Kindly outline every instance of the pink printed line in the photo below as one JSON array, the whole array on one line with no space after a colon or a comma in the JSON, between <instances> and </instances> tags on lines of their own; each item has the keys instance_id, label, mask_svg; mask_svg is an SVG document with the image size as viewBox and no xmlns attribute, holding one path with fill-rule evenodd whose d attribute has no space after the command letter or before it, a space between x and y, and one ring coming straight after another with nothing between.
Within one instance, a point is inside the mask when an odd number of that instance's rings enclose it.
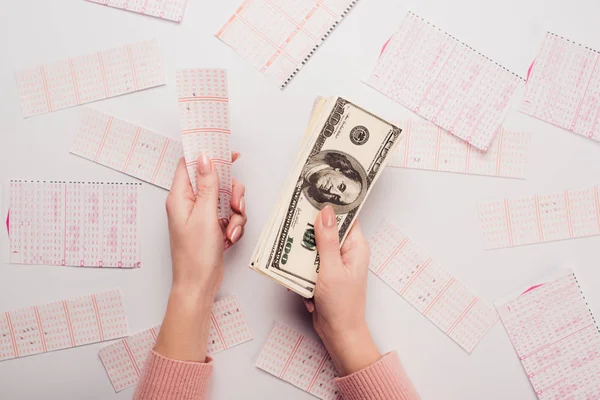
<instances>
[{"instance_id":1,"label":"pink printed line","mask_svg":"<svg viewBox=\"0 0 600 400\"><path fill-rule=\"evenodd\" d=\"M152 328L151 330L150 328L150 332L155 341L157 340L157 334L154 329L156 328Z\"/></svg>"},{"instance_id":2,"label":"pink printed line","mask_svg":"<svg viewBox=\"0 0 600 400\"><path fill-rule=\"evenodd\" d=\"M430 265L432 261L432 257L429 257L424 263L421 268L421 269L416 271L410 278L405 286L399 293L400 295L404 295L412 284L413 284L423 271Z\"/></svg>"},{"instance_id":3,"label":"pink printed line","mask_svg":"<svg viewBox=\"0 0 600 400\"><path fill-rule=\"evenodd\" d=\"M565 190L564 194L565 198L565 205L567 221L569 232L570 238L574 238L573 229L571 216L570 205L570 201L569 197L568 190Z\"/></svg>"},{"instance_id":4,"label":"pink printed line","mask_svg":"<svg viewBox=\"0 0 600 400\"><path fill-rule=\"evenodd\" d=\"M253 26L240 15L238 13L238 19L258 35L261 36L264 41L265 41L277 50L279 51L294 64L298 64L298 61L297 61L280 48L268 38L260 31Z\"/></svg>"},{"instance_id":5,"label":"pink printed line","mask_svg":"<svg viewBox=\"0 0 600 400\"><path fill-rule=\"evenodd\" d=\"M182 97L178 99L179 104L180 103L184 103L205 102L228 103L229 103L229 99L228 97L218 96L193 96L191 97Z\"/></svg>"},{"instance_id":6,"label":"pink printed line","mask_svg":"<svg viewBox=\"0 0 600 400\"><path fill-rule=\"evenodd\" d=\"M108 87L106 74L103 61L102 55L99 51L99 53L97 53L100 69L104 87L105 94L105 98L109 97L108 91Z\"/></svg>"},{"instance_id":7,"label":"pink printed line","mask_svg":"<svg viewBox=\"0 0 600 400\"><path fill-rule=\"evenodd\" d=\"M337 15L330 9L324 4L322 0L318 0L317 4L316 5L321 8L328 13L333 17L337 17Z\"/></svg>"},{"instance_id":8,"label":"pink printed line","mask_svg":"<svg viewBox=\"0 0 600 400\"><path fill-rule=\"evenodd\" d=\"M287 370L299 348L305 336L301 335L300 335L289 357L286 362L282 371L279 376L279 378L283 378L283 377L287 371Z\"/></svg>"},{"instance_id":9,"label":"pink printed line","mask_svg":"<svg viewBox=\"0 0 600 400\"><path fill-rule=\"evenodd\" d=\"M46 74L43 65L40 69L46 99L49 112L52 112L53 110L50 94L49 90L49 86L48 86Z\"/></svg>"},{"instance_id":10,"label":"pink printed line","mask_svg":"<svg viewBox=\"0 0 600 400\"><path fill-rule=\"evenodd\" d=\"M47 352L47 345L40 316L39 311L37 306L34 306L34 311L38 328L40 335L41 342L43 350L43 352Z\"/></svg>"},{"instance_id":11,"label":"pink printed line","mask_svg":"<svg viewBox=\"0 0 600 400\"><path fill-rule=\"evenodd\" d=\"M142 129L141 127L138 127L136 131L132 145L129 151L122 171L124 172L128 170L127 169L129 165L138 142Z\"/></svg>"},{"instance_id":12,"label":"pink printed line","mask_svg":"<svg viewBox=\"0 0 600 400\"><path fill-rule=\"evenodd\" d=\"M192 128L194 129L182 130L182 134L203 133L207 132L214 133L222 133L229 134L232 132L228 129L222 128Z\"/></svg>"},{"instance_id":13,"label":"pink printed line","mask_svg":"<svg viewBox=\"0 0 600 400\"><path fill-rule=\"evenodd\" d=\"M313 36L310 32L303 28L304 23L298 23L289 15L274 3L270 0L264 0L287 19L291 22L296 26L298 30L300 30L304 32L312 39L316 41L318 40L317 38ZM302 20L305 22L306 18Z\"/></svg>"},{"instance_id":14,"label":"pink printed line","mask_svg":"<svg viewBox=\"0 0 600 400\"><path fill-rule=\"evenodd\" d=\"M101 142L96 155L94 161L97 162L103 150L106 141L110 131L114 118L115 117L110 116L107 123Z\"/></svg>"},{"instance_id":15,"label":"pink printed line","mask_svg":"<svg viewBox=\"0 0 600 400\"><path fill-rule=\"evenodd\" d=\"M7 323L9 328L9 332L11 336L11 340L13 349L15 355L15 359L19 357L18 347L16 342L16 338L12 322L10 317L10 313L9 312L5 312L6 320L7 318Z\"/></svg>"},{"instance_id":16,"label":"pink printed line","mask_svg":"<svg viewBox=\"0 0 600 400\"><path fill-rule=\"evenodd\" d=\"M557 344L578 333L582 331L591 327L595 327L595 323L592 323L578 330L571 333L566 336L551 343L544 345L528 354L521 357L519 359L524 360L541 351L547 348Z\"/></svg>"},{"instance_id":17,"label":"pink printed line","mask_svg":"<svg viewBox=\"0 0 600 400\"><path fill-rule=\"evenodd\" d=\"M508 235L509 243L510 246L513 246L514 242L513 243L512 228L509 206L509 204L507 198L504 202L506 218Z\"/></svg>"},{"instance_id":18,"label":"pink printed line","mask_svg":"<svg viewBox=\"0 0 600 400\"><path fill-rule=\"evenodd\" d=\"M454 283L455 279L453 276L440 292L434 299L426 309L424 310L423 315L427 315L427 314L442 297L448 290L451 286Z\"/></svg>"},{"instance_id":19,"label":"pink printed line","mask_svg":"<svg viewBox=\"0 0 600 400\"><path fill-rule=\"evenodd\" d=\"M431 90L439 78L442 73L455 50L458 46L458 41L457 41L454 46L452 50L448 56L433 82L430 84L422 98L417 107L417 109L421 109L420 108L427 98Z\"/></svg>"},{"instance_id":20,"label":"pink printed line","mask_svg":"<svg viewBox=\"0 0 600 400\"><path fill-rule=\"evenodd\" d=\"M157 176L159 172L165 156L170 140L168 137L165 137L165 142L162 149L160 157L152 177L152 182L155 182Z\"/></svg>"},{"instance_id":21,"label":"pink printed line","mask_svg":"<svg viewBox=\"0 0 600 400\"><path fill-rule=\"evenodd\" d=\"M328 358L329 355L327 351L325 351L323 357L318 366L313 377L310 382L309 385L306 390L309 394L317 380L319 375L320 375L320 372Z\"/></svg>"},{"instance_id":22,"label":"pink printed line","mask_svg":"<svg viewBox=\"0 0 600 400\"><path fill-rule=\"evenodd\" d=\"M71 74L75 92L76 97L77 101L77 104L80 105L81 103L78 85L72 60L70 57L68 61L69 62L69 66Z\"/></svg>"},{"instance_id":23,"label":"pink printed line","mask_svg":"<svg viewBox=\"0 0 600 400\"><path fill-rule=\"evenodd\" d=\"M542 230L541 213L540 208L539 199L538 195L534 195L534 200L536 209L537 223L538 227L539 241L542 242L544 241L543 228Z\"/></svg>"},{"instance_id":24,"label":"pink printed line","mask_svg":"<svg viewBox=\"0 0 600 400\"><path fill-rule=\"evenodd\" d=\"M405 136L405 152L404 163L404 167L408 167L409 151L410 140L411 134L411 127L412 123L410 119L407 122L407 132Z\"/></svg>"},{"instance_id":25,"label":"pink printed line","mask_svg":"<svg viewBox=\"0 0 600 400\"><path fill-rule=\"evenodd\" d=\"M466 149L465 168L465 173L469 173L470 171L470 160L473 147L470 143L467 142L466 145Z\"/></svg>"},{"instance_id":26,"label":"pink printed line","mask_svg":"<svg viewBox=\"0 0 600 400\"><path fill-rule=\"evenodd\" d=\"M227 343L225 340L224 336L219 326L216 318L214 314L214 312L211 312L210 316L216 331L223 345L223 348L226 349L228 348Z\"/></svg>"},{"instance_id":27,"label":"pink printed line","mask_svg":"<svg viewBox=\"0 0 600 400\"><path fill-rule=\"evenodd\" d=\"M570 130L573 131L578 120L581 109L589 88L591 82L592 82L597 65L600 58L600 53L596 58L592 72L590 76L590 78L586 86L586 88L579 104L576 111L574 119L570 127Z\"/></svg>"},{"instance_id":28,"label":"pink printed line","mask_svg":"<svg viewBox=\"0 0 600 400\"><path fill-rule=\"evenodd\" d=\"M503 128L500 128L500 131L498 137L498 147L497 151L496 170L496 176L500 176L501 165L502 157L501 159L502 152L503 140L505 132Z\"/></svg>"},{"instance_id":29,"label":"pink printed line","mask_svg":"<svg viewBox=\"0 0 600 400\"><path fill-rule=\"evenodd\" d=\"M97 304L96 294L93 294L91 297L93 305L97 323L99 331L100 337L100 341L104 341L104 334L100 316L99 308Z\"/></svg>"},{"instance_id":30,"label":"pink printed line","mask_svg":"<svg viewBox=\"0 0 600 400\"><path fill-rule=\"evenodd\" d=\"M376 274L379 275L383 272L391 261L398 253L408 242L409 241L408 237L405 237L382 264L377 270Z\"/></svg>"},{"instance_id":31,"label":"pink printed line","mask_svg":"<svg viewBox=\"0 0 600 400\"><path fill-rule=\"evenodd\" d=\"M479 298L475 297L463 312L451 326L446 332L448 336L454 330L471 310L474 306L479 300Z\"/></svg>"},{"instance_id":32,"label":"pink printed line","mask_svg":"<svg viewBox=\"0 0 600 400\"><path fill-rule=\"evenodd\" d=\"M441 140L442 128L438 126L437 127L436 144L436 148L434 164L434 168L435 170L439 170L439 162L440 152Z\"/></svg>"},{"instance_id":33,"label":"pink printed line","mask_svg":"<svg viewBox=\"0 0 600 400\"><path fill-rule=\"evenodd\" d=\"M125 350L128 355L131 362L133 366L137 376L140 377L141 373L134 356L132 351L128 343L127 344L127 339L125 339L121 341Z\"/></svg>"},{"instance_id":34,"label":"pink printed line","mask_svg":"<svg viewBox=\"0 0 600 400\"><path fill-rule=\"evenodd\" d=\"M62 301L62 304L65 312L65 316L68 328L70 338L72 347L76 346L74 338L74 333L70 316L68 309L68 306L66 301Z\"/></svg>"},{"instance_id":35,"label":"pink printed line","mask_svg":"<svg viewBox=\"0 0 600 400\"><path fill-rule=\"evenodd\" d=\"M138 90L138 79L133 58L131 47L131 45L127 45L127 50L130 63L133 77L135 90Z\"/></svg>"}]
</instances>

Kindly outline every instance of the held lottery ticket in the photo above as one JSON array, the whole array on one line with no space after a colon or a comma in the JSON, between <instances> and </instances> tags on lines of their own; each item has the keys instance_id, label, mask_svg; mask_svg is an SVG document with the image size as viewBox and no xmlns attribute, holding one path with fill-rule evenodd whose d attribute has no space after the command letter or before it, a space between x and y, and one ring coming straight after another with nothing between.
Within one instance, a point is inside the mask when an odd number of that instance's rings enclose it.
<instances>
[{"instance_id":1,"label":"held lottery ticket","mask_svg":"<svg viewBox=\"0 0 600 400\"><path fill-rule=\"evenodd\" d=\"M358 1L357 0L245 0L219 31L216 36L261 72L273 79L283 89L302 68Z\"/></svg>"},{"instance_id":2,"label":"held lottery ticket","mask_svg":"<svg viewBox=\"0 0 600 400\"><path fill-rule=\"evenodd\" d=\"M487 151L502 124L509 109L509 103L515 91L522 83L522 79L504 68L413 13L408 13L399 29L384 46L376 66L366 83L392 99L481 150Z\"/></svg>"},{"instance_id":3,"label":"held lottery ticket","mask_svg":"<svg viewBox=\"0 0 600 400\"><path fill-rule=\"evenodd\" d=\"M16 77L22 111L25 118L145 89L165 84L161 55L157 40L143 42L124 46L100 52L59 61L16 73Z\"/></svg>"},{"instance_id":4,"label":"held lottery ticket","mask_svg":"<svg viewBox=\"0 0 600 400\"><path fill-rule=\"evenodd\" d=\"M269 336L265 345L256 363L257 367L323 400L337 400L342 398L334 381L338 374L328 353L323 344L307 337L280 323L276 323L275 327Z\"/></svg>"},{"instance_id":5,"label":"held lottery ticket","mask_svg":"<svg viewBox=\"0 0 600 400\"><path fill-rule=\"evenodd\" d=\"M37 181L11 180L7 187L8 213L6 221L9 237L9 261L14 264L28 264L91 267L133 268L141 266L140 198L141 184L89 182Z\"/></svg>"},{"instance_id":6,"label":"held lottery ticket","mask_svg":"<svg viewBox=\"0 0 600 400\"><path fill-rule=\"evenodd\" d=\"M404 122L400 122L396 124L404 129L396 152L388 164L393 167L408 168L502 177L525 178L527 167L529 146L531 137L530 133L510 131L502 128L486 153L465 142L429 121L408 120Z\"/></svg>"},{"instance_id":7,"label":"held lottery ticket","mask_svg":"<svg viewBox=\"0 0 600 400\"><path fill-rule=\"evenodd\" d=\"M532 287L516 298L497 307L499 315L525 371L539 399L597 399L600 394L600 334L595 320L580 289L574 274L570 272L561 278Z\"/></svg>"},{"instance_id":8,"label":"held lottery ticket","mask_svg":"<svg viewBox=\"0 0 600 400\"><path fill-rule=\"evenodd\" d=\"M121 294L118 290L95 294L74 299L29 307L0 313L0 361L22 357L110 340L123 337L128 335L128 325L123 306Z\"/></svg>"},{"instance_id":9,"label":"held lottery ticket","mask_svg":"<svg viewBox=\"0 0 600 400\"><path fill-rule=\"evenodd\" d=\"M529 71L524 99L519 111L594 140L600 141L600 52L593 50L551 33L547 33L539 53Z\"/></svg>"},{"instance_id":10,"label":"held lottery ticket","mask_svg":"<svg viewBox=\"0 0 600 400\"><path fill-rule=\"evenodd\" d=\"M209 157L217 170L219 178L219 195L218 216L220 220L228 220L232 213L230 204L232 192L232 180L231 175L232 157L229 144L230 126L228 85L226 71L219 69L188 69L177 71L178 102L183 148L188 171L194 191L196 191L196 177L197 161L200 153Z\"/></svg>"},{"instance_id":11,"label":"held lottery ticket","mask_svg":"<svg viewBox=\"0 0 600 400\"><path fill-rule=\"evenodd\" d=\"M134 335L103 348L99 352L99 356L106 370L110 380L116 392L123 390L136 384L142 371L147 357L154 345L161 327L158 326ZM252 335L236 298L232 296L214 303L212 312L207 353L212 355L252 340Z\"/></svg>"},{"instance_id":12,"label":"held lottery ticket","mask_svg":"<svg viewBox=\"0 0 600 400\"><path fill-rule=\"evenodd\" d=\"M467 352L471 352L487 332L497 321L498 317L494 307L474 294L440 265L389 222L384 221L370 240L371 255L370 270L379 277Z\"/></svg>"},{"instance_id":13,"label":"held lottery ticket","mask_svg":"<svg viewBox=\"0 0 600 400\"><path fill-rule=\"evenodd\" d=\"M178 22L182 20L185 9L186 8L187 0L86 0L88 1L133 12Z\"/></svg>"},{"instance_id":14,"label":"held lottery ticket","mask_svg":"<svg viewBox=\"0 0 600 400\"><path fill-rule=\"evenodd\" d=\"M70 151L71 153L169 190L171 186L179 160L183 157L183 150L181 142L169 138L152 132L143 128L91 109L85 109L78 134Z\"/></svg>"},{"instance_id":15,"label":"held lottery ticket","mask_svg":"<svg viewBox=\"0 0 600 400\"><path fill-rule=\"evenodd\" d=\"M559 193L547 194L540 194L514 199L508 199L479 203L478 208L486 249L492 249L524 245L591 236L600 235L600 186L587 189L575 190L565 190Z\"/></svg>"}]
</instances>

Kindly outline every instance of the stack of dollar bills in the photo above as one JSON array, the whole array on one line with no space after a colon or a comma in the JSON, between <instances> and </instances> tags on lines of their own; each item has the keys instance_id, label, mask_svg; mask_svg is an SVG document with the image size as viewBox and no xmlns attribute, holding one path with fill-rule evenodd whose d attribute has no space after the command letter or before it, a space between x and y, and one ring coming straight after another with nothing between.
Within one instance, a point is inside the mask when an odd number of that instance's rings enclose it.
<instances>
[{"instance_id":1,"label":"stack of dollar bills","mask_svg":"<svg viewBox=\"0 0 600 400\"><path fill-rule=\"evenodd\" d=\"M293 168L282 190L279 201L273 209L268 221L262 232L250 262L250 268L274 280L306 298L312 298L318 277L320 262L315 239L314 224L320 210L327 205L331 205L337 217L340 241L344 240L375 183L379 177L400 138L401 130L397 127L377 116L342 98L336 97L320 97L314 102L312 115Z\"/></svg>"}]
</instances>

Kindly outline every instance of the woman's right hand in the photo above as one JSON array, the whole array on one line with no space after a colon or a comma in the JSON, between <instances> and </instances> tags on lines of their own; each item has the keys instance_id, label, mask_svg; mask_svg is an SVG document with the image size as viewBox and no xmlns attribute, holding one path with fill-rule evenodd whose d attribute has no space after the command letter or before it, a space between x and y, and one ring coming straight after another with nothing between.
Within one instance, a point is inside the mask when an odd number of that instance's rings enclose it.
<instances>
[{"instance_id":1,"label":"woman's right hand","mask_svg":"<svg viewBox=\"0 0 600 400\"><path fill-rule=\"evenodd\" d=\"M305 300L306 307L313 315L313 323L316 331L323 341L341 375L348 375L367 367L382 358L381 354L373 341L367 325L365 316L369 252L368 244L361 231L358 221L354 223L341 249L335 214L331 206L326 206L319 214L315 222L315 235L320 258L320 271L315 290L314 300Z\"/></svg>"}]
</instances>

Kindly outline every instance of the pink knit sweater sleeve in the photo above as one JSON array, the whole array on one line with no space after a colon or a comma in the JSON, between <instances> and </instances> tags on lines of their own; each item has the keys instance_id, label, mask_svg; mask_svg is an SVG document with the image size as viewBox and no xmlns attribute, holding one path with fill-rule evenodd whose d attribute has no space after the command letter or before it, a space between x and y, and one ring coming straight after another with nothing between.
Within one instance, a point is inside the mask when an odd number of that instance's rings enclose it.
<instances>
[{"instance_id":1,"label":"pink knit sweater sleeve","mask_svg":"<svg viewBox=\"0 0 600 400\"><path fill-rule=\"evenodd\" d=\"M335 381L344 400L419 400L420 398L403 368L396 353L387 353L381 360L362 370L348 376L336 379Z\"/></svg>"}]
</instances>

